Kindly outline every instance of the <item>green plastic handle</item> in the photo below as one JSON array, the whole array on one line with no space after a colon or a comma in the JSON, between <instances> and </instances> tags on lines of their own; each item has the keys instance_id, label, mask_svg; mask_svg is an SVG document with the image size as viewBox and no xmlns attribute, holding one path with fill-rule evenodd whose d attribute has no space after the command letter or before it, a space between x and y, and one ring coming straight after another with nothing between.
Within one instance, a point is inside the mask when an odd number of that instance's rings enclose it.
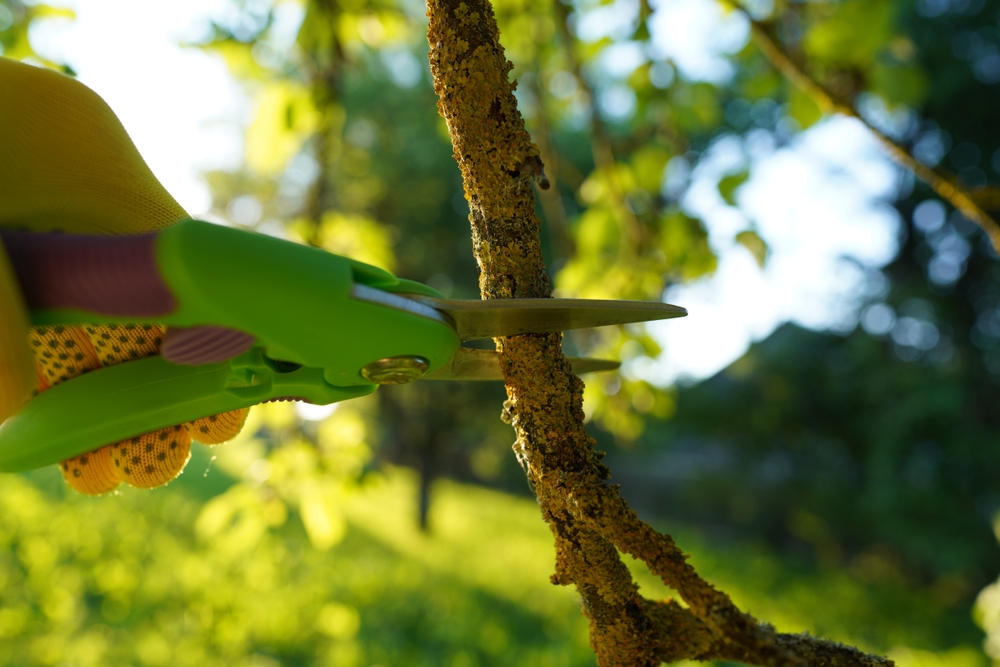
<instances>
[{"instance_id":1,"label":"green plastic handle","mask_svg":"<svg viewBox=\"0 0 1000 667\"><path fill-rule=\"evenodd\" d=\"M159 322L177 326L217 325L245 331L257 337L257 348L228 362L191 367L172 365L158 356L93 371L43 392L0 426L0 471L17 471L48 465L126 438L214 414L280 398L301 398L317 404L326 404L371 393L377 387L359 373L367 364L387 357L416 356L428 360L430 372L450 361L460 345L456 332L444 318L391 307L392 298L380 303L353 296L355 284L391 292L435 294L429 287L399 279L383 270L317 249L261 235L197 221L184 221L159 233L156 243L157 266L179 305L173 313L153 318L117 318L75 310L36 311L31 314L35 324L79 324L114 321Z\"/></svg>"},{"instance_id":2,"label":"green plastic handle","mask_svg":"<svg viewBox=\"0 0 1000 667\"><path fill-rule=\"evenodd\" d=\"M336 385L346 386L369 382L360 376L360 368L380 358L415 354L429 360L432 371L448 361L460 345L453 328L442 322L350 297L355 283L391 292L434 293L424 285L400 280L384 270L314 248L267 236L189 219L160 232L155 243L158 270L180 305L172 314L150 318L115 317L73 310L33 311L32 318L36 324L82 324L100 322L157 322L177 326L217 325L253 334L271 358L326 370L328 380Z\"/></svg>"},{"instance_id":3,"label":"green plastic handle","mask_svg":"<svg viewBox=\"0 0 1000 667\"><path fill-rule=\"evenodd\" d=\"M198 418L254 405L277 398L296 398L319 404L328 404L373 393L376 386L335 387L323 381L323 370L275 362L265 357L260 349L254 349L228 362L195 366L181 366L170 363L158 356L121 364L86 374L39 394L21 411L5 421L0 429L0 470L7 472L24 471L52 464L126 438Z\"/></svg>"}]
</instances>

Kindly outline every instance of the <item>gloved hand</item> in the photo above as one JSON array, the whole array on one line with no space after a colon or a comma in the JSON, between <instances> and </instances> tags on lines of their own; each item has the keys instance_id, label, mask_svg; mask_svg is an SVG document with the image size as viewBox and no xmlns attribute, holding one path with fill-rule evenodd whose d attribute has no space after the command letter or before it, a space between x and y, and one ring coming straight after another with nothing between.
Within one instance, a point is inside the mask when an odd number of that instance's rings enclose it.
<instances>
[{"instance_id":1,"label":"gloved hand","mask_svg":"<svg viewBox=\"0 0 1000 667\"><path fill-rule=\"evenodd\" d=\"M146 233L189 217L152 174L111 109L95 93L70 77L0 57L0 208L0 229L40 232L123 235ZM164 337L163 326L144 324L30 327L22 294L8 256L0 242L0 422L15 412L31 395L94 369L160 353ZM63 462L59 467L68 483L79 492L94 495L110 492L122 482L145 489L161 485L178 476L189 458L192 438L206 444L219 444L237 435L246 417L246 409L196 420L110 445Z\"/></svg>"},{"instance_id":2,"label":"gloved hand","mask_svg":"<svg viewBox=\"0 0 1000 667\"><path fill-rule=\"evenodd\" d=\"M174 479L183 469L189 458L192 439L207 445L223 443L238 434L246 418L248 410L244 409L205 418L138 436L62 462L59 467L67 482L76 490L91 495L107 493L123 482L135 487L150 488L162 485ZM164 330L162 326L146 324L111 324L76 327L35 327L30 330L29 338L39 372L38 391L91 370L156 354L162 343Z\"/></svg>"}]
</instances>

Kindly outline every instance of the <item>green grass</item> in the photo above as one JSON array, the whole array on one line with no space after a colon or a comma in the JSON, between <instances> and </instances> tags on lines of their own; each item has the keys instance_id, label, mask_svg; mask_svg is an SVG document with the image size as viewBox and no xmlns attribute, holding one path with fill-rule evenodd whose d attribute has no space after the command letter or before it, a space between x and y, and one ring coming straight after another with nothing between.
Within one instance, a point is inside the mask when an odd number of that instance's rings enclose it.
<instances>
[{"instance_id":1,"label":"green grass","mask_svg":"<svg viewBox=\"0 0 1000 667\"><path fill-rule=\"evenodd\" d=\"M305 665L367 666L416 665L438 666L511 665L564 667L595 664L574 590L549 584L554 562L551 537L533 501L442 480L434 488L429 534L416 528L415 478L405 470L369 475L363 487L336 496L306 530L300 518L308 501L284 501L271 487L221 483L218 474L198 475L155 492L128 491L96 500L66 492L52 470L0 479L0 665L146 666L228 665L254 667ZM714 550L689 531L674 532L702 574L731 594L739 605L789 631L807 630L873 650L890 651L903 667L985 666L967 610L944 607L929 592L869 586L840 571L817 573L795 569L758 545ZM632 564L645 595L653 597L670 594L643 569ZM194 492L204 484L220 494L207 501Z\"/></svg>"}]
</instances>

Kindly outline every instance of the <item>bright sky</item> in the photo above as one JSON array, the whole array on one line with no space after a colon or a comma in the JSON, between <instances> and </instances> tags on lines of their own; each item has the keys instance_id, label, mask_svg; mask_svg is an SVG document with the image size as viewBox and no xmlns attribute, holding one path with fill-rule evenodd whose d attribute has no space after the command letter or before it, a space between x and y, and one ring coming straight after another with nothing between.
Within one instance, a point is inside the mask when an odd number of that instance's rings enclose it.
<instances>
[{"instance_id":1,"label":"bright sky","mask_svg":"<svg viewBox=\"0 0 1000 667\"><path fill-rule=\"evenodd\" d=\"M656 364L639 373L652 381L708 377L743 354L751 341L764 339L778 324L789 320L814 328L851 329L854 325L855 305L864 292L879 283L866 279L872 268L884 265L896 254L898 216L887 202L895 194L899 170L885 158L860 122L834 117L802 134L788 146L776 150L763 134L747 137L753 148L751 178L737 193L738 209L725 205L716 188L719 173L744 159L746 146L735 137L718 141L711 149L709 159L693 172L693 184L683 203L707 222L711 244L720 257L718 271L706 280L668 290L666 300L689 308L688 318L651 325L667 351ZM749 218L769 245L770 255L762 271L748 250L735 243L735 234L747 227Z\"/></svg>"},{"instance_id":2,"label":"bright sky","mask_svg":"<svg viewBox=\"0 0 1000 667\"><path fill-rule=\"evenodd\" d=\"M753 340L761 340L787 319L817 328L854 326L849 316L866 283L864 267L883 266L895 253L897 217L890 205L900 175L857 122L833 118L800 135L785 147L776 147L766 133L749 134L745 143L733 137L720 139L710 148L709 157L690 175L693 184L683 204L706 221L712 246L720 256L719 269L712 278L668 291L667 301L688 307L690 317L652 326L666 351L655 364L634 365L627 370L661 384L710 376L738 358ZM52 21L32 34L36 47L48 56L70 62L83 82L98 92L115 110L154 172L192 216L205 217L210 204L208 189L198 176L201 170L238 165L243 150L239 124L248 115L248 100L217 59L177 44L198 39L209 18L228 12L227 0L174 0L166 3L125 0L65 0L78 13L75 22ZM669 56L687 79L723 81L731 74L723 55L743 47L747 28L735 17L722 17L715 0L672 0L659 8L652 27L660 56ZM751 180L738 191L739 210L725 205L714 187L721 173L737 170L746 159L753 165ZM752 221L772 250L763 272L733 237ZM580 23L579 32L614 32L616 12ZM635 57L624 48L619 58Z\"/></svg>"},{"instance_id":3,"label":"bright sky","mask_svg":"<svg viewBox=\"0 0 1000 667\"><path fill-rule=\"evenodd\" d=\"M30 35L37 50L51 58L71 63L81 81L101 95L117 114L148 164L163 184L192 216L203 216L211 205L208 189L199 177L200 170L239 165L242 153L242 137L237 123L247 112L248 102L240 87L231 79L223 62L194 49L180 47L179 42L198 40L211 17L222 15L228 6L227 0L172 0L168 2L137 2L133 0L58 0L54 5L72 7L78 16L74 21L47 21Z\"/></svg>"}]
</instances>

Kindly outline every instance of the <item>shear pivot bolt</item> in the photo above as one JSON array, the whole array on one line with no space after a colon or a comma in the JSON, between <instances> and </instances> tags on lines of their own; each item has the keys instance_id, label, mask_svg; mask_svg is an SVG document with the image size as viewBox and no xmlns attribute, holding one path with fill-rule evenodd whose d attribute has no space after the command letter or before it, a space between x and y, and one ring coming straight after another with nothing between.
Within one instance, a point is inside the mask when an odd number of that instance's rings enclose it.
<instances>
[{"instance_id":1,"label":"shear pivot bolt","mask_svg":"<svg viewBox=\"0 0 1000 667\"><path fill-rule=\"evenodd\" d=\"M399 356L397 357L385 358L371 363L362 368L361 373L365 378L379 385L395 385L408 383L418 379L426 373L429 367L429 363L427 359L417 356Z\"/></svg>"}]
</instances>

